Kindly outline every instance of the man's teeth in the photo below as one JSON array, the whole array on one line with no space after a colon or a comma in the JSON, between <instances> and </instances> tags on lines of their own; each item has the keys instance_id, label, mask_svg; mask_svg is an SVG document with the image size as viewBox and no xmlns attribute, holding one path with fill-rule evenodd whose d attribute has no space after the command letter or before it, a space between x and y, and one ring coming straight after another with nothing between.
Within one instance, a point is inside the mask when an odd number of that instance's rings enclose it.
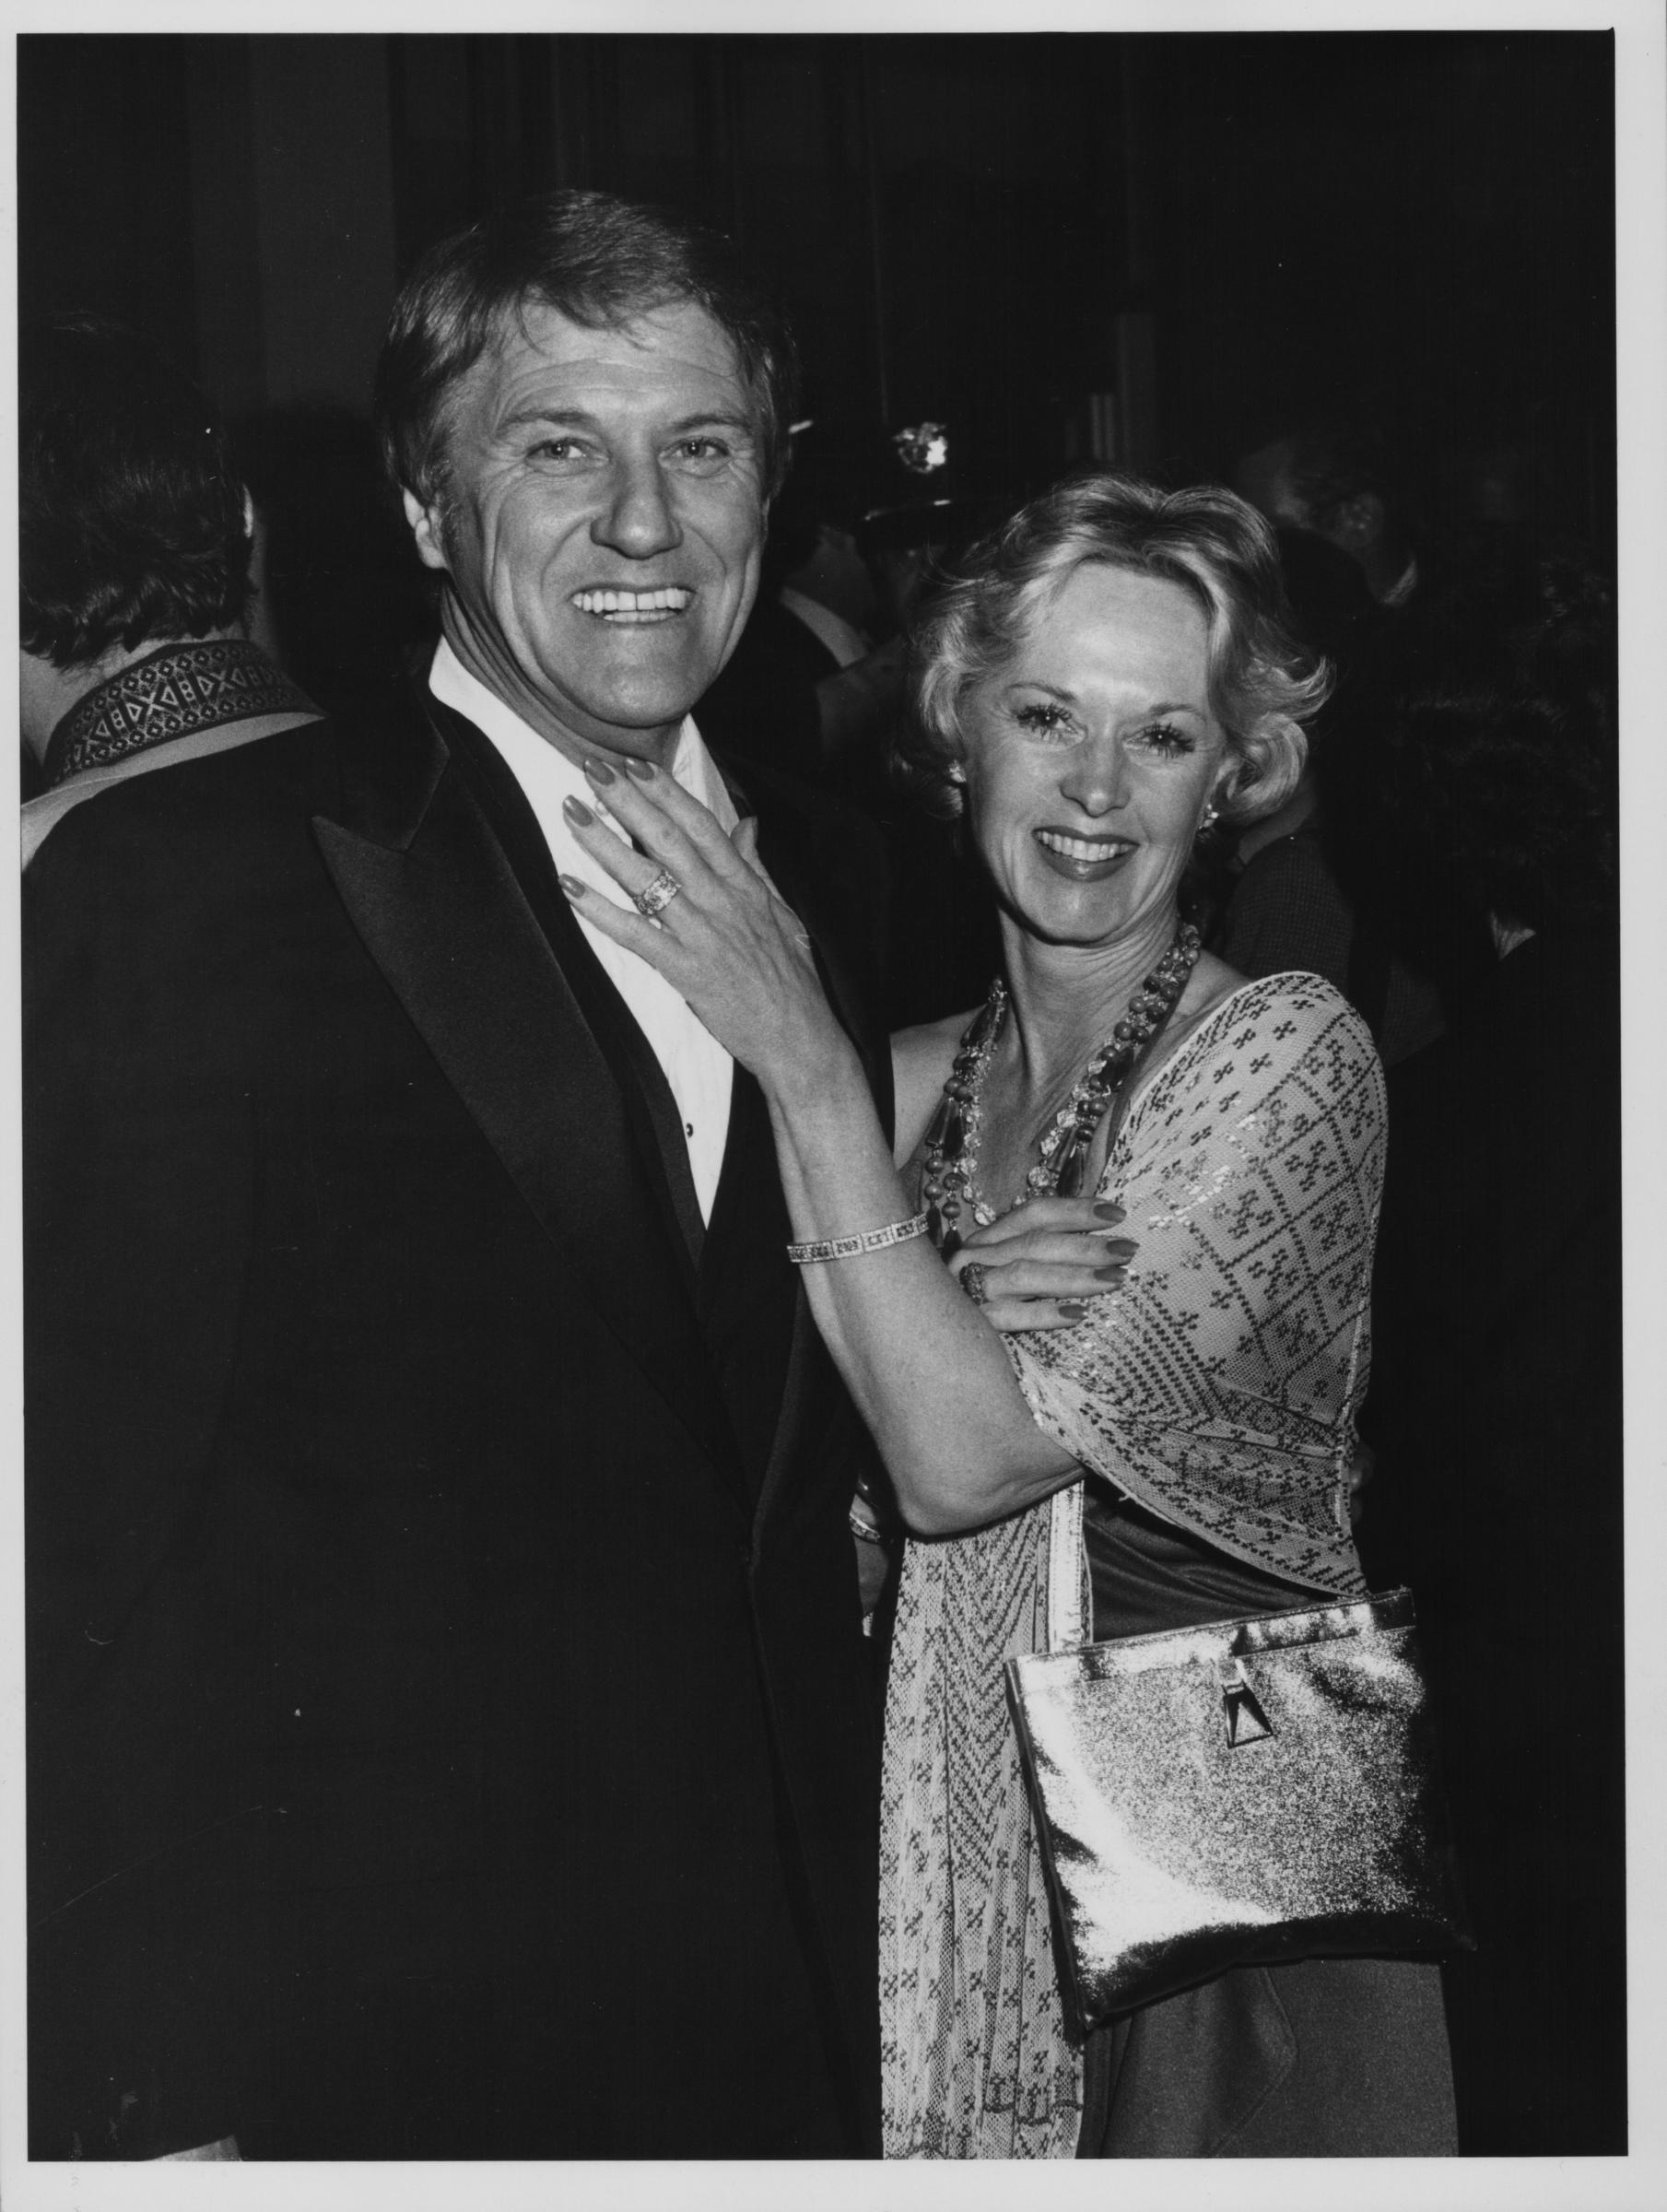
<instances>
[{"instance_id":1,"label":"man's teeth","mask_svg":"<svg viewBox=\"0 0 1667 2212\"><path fill-rule=\"evenodd\" d=\"M1037 834L1039 841L1047 848L1074 860L1090 863L1104 862L1133 849L1132 844L1124 841L1086 840L1050 830L1039 830Z\"/></svg>"},{"instance_id":2,"label":"man's teeth","mask_svg":"<svg viewBox=\"0 0 1667 2212\"><path fill-rule=\"evenodd\" d=\"M581 611L591 615L637 619L682 613L692 602L695 593L684 587L667 586L650 591L611 590L584 590L572 594L572 604Z\"/></svg>"}]
</instances>

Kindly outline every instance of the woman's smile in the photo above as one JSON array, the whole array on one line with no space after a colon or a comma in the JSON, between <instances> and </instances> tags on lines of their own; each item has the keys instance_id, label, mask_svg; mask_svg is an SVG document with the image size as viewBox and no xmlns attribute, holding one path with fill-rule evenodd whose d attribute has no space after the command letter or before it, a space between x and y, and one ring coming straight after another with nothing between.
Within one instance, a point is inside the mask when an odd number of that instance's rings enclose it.
<instances>
[{"instance_id":1,"label":"woman's smile","mask_svg":"<svg viewBox=\"0 0 1667 2212\"><path fill-rule=\"evenodd\" d=\"M1138 849L1135 841L1112 835L1093 836L1054 828L1039 828L1033 834L1049 865L1068 880L1083 882L1099 881L1111 874Z\"/></svg>"}]
</instances>

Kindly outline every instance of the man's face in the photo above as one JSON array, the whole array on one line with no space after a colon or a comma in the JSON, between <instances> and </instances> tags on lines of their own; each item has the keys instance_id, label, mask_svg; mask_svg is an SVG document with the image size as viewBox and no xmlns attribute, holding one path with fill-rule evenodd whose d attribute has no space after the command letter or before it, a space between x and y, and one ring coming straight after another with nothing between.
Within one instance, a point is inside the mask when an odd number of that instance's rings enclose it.
<instances>
[{"instance_id":1,"label":"man's face","mask_svg":"<svg viewBox=\"0 0 1667 2212\"><path fill-rule=\"evenodd\" d=\"M765 509L757 412L729 337L703 308L686 302L651 311L620 328L588 329L539 304L509 320L498 344L463 378L450 404L449 480L428 507L407 491L405 508L424 562L447 573L444 632L465 666L564 754L667 759L681 720L708 688L735 645L756 594Z\"/></svg>"}]
</instances>

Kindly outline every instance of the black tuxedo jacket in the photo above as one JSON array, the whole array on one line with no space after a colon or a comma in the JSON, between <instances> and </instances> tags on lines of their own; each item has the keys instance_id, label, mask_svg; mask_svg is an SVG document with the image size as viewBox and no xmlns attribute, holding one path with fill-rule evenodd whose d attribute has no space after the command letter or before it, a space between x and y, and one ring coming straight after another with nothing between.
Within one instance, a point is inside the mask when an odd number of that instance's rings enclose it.
<instances>
[{"instance_id":1,"label":"black tuxedo jacket","mask_svg":"<svg viewBox=\"0 0 1667 2212\"><path fill-rule=\"evenodd\" d=\"M878 2136L875 1977L875 1738L845 1510L863 1441L781 1250L788 1230L760 1094L737 1069L728 1149L710 1228L701 1228L675 1108L653 1054L581 936L520 789L473 726L428 700L349 729L323 724L127 784L75 810L31 870L25 931L31 2148L36 2157L143 2157L236 2131L246 2151L276 2157L830 2156L872 2150ZM766 865L811 932L831 999L889 1101L865 933L881 909L856 818L755 788Z\"/></svg>"}]
</instances>

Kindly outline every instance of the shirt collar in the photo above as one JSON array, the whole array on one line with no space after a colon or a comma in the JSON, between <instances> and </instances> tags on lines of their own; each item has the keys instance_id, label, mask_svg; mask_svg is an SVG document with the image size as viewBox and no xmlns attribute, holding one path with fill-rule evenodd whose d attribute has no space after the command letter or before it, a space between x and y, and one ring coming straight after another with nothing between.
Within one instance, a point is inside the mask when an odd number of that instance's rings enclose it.
<instances>
[{"instance_id":1,"label":"shirt collar","mask_svg":"<svg viewBox=\"0 0 1667 2212\"><path fill-rule=\"evenodd\" d=\"M872 649L861 631L836 612L790 586L782 586L777 594L779 604L798 618L834 656L843 669L867 655Z\"/></svg>"}]
</instances>

